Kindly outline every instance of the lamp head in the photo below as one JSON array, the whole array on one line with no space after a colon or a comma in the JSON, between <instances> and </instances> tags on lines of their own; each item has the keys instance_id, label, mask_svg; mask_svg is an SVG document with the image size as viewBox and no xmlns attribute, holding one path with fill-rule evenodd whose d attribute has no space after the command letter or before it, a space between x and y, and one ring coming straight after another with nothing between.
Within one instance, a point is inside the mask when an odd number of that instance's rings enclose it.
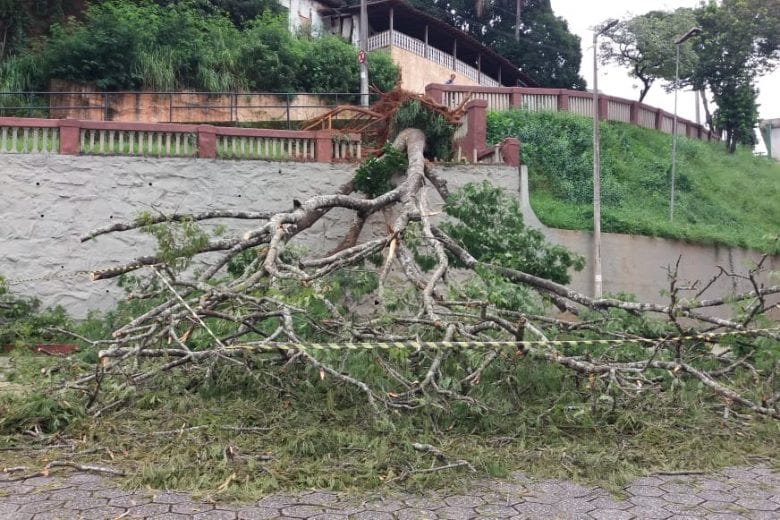
<instances>
[{"instance_id":1,"label":"lamp head","mask_svg":"<svg viewBox=\"0 0 780 520\"><path fill-rule=\"evenodd\" d=\"M596 35L601 35L605 33L610 29L619 23L619 19L607 19L599 26L594 29L596 31Z\"/></svg>"},{"instance_id":2,"label":"lamp head","mask_svg":"<svg viewBox=\"0 0 780 520\"><path fill-rule=\"evenodd\" d=\"M698 27L692 27L688 32L683 35L677 40L676 40L675 44L679 45L691 38L699 35L703 32L702 28Z\"/></svg>"}]
</instances>

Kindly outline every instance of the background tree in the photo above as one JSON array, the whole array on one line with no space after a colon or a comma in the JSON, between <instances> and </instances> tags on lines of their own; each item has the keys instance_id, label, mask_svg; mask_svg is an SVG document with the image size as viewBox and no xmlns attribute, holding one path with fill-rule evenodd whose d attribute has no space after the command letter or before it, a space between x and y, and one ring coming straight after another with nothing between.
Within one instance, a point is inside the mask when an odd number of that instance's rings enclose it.
<instances>
[{"instance_id":1,"label":"background tree","mask_svg":"<svg viewBox=\"0 0 780 520\"><path fill-rule=\"evenodd\" d=\"M694 48L698 58L698 64L689 80L696 88L708 87L718 108L712 119L714 126L725 133L727 149L732 153L738 144L755 145L754 129L757 124L757 110L755 78L774 69L780 56L780 4L775 0L724 0L720 3L711 2L696 11L697 20L704 33L694 41Z\"/></svg>"},{"instance_id":2,"label":"background tree","mask_svg":"<svg viewBox=\"0 0 780 520\"><path fill-rule=\"evenodd\" d=\"M176 4L184 4L195 7L205 14L213 14L218 12L222 12L228 16L235 26L242 27L246 25L253 20L259 17L264 13L270 13L276 15L282 14L285 10L281 3L276 0L197 0L193 2L193 0L154 0L158 5L165 6ZM143 1L134 0L138 3L143 3Z\"/></svg>"},{"instance_id":3,"label":"background tree","mask_svg":"<svg viewBox=\"0 0 780 520\"><path fill-rule=\"evenodd\" d=\"M614 63L628 68L630 76L639 80L642 84L638 101L643 101L652 85L660 79L672 82L675 76L676 47L675 41L697 23L693 9L680 8L673 11L652 11L620 22L606 33L600 48L600 58L603 63ZM697 57L690 44L680 46L680 77L690 77L696 65Z\"/></svg>"},{"instance_id":4,"label":"background tree","mask_svg":"<svg viewBox=\"0 0 780 520\"><path fill-rule=\"evenodd\" d=\"M609 32L601 48L602 61L615 62L630 69L629 74L642 82L640 101L645 97L652 84L659 79L667 80L667 90L674 89L675 65L675 40L696 24L702 28L702 34L680 48L680 81L677 87L691 85L695 90L710 91L718 110L711 115L704 95L704 106L709 126L725 132L725 144L732 153L738 144L755 145L754 129L757 123L757 113L755 79L774 69L780 57L780 3L775 0L711 0L695 10L653 11L622 22Z\"/></svg>"},{"instance_id":5,"label":"background tree","mask_svg":"<svg viewBox=\"0 0 780 520\"><path fill-rule=\"evenodd\" d=\"M522 23L518 33L520 38L515 37L517 0L502 0L494 2L476 2L472 0L411 0L414 6L468 33L485 45L492 48L528 74L543 87L584 89L587 82L578 74L581 60L580 38L569 31L567 22L554 14L549 0L522 0Z\"/></svg>"}]
</instances>

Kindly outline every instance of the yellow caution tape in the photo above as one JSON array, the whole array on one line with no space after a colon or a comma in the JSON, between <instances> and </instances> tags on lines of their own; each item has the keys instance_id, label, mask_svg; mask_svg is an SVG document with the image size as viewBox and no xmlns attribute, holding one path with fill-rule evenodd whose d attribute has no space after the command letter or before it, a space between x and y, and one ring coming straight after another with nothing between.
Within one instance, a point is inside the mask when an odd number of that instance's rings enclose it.
<instances>
[{"instance_id":1,"label":"yellow caution tape","mask_svg":"<svg viewBox=\"0 0 780 520\"><path fill-rule=\"evenodd\" d=\"M446 349L461 350L489 349L493 348L512 347L520 348L527 347L592 345L650 344L667 343L675 343L685 341L697 341L712 342L720 338L731 336L747 336L758 335L763 333L780 332L780 328L770 328L733 331L661 338L582 339L576 340L543 340L521 341L399 341L391 342L299 343L277 342L244 344L232 345L227 348L234 350L259 350L263 351L286 350L339 351L410 349L419 350L423 349L434 350Z\"/></svg>"}]
</instances>

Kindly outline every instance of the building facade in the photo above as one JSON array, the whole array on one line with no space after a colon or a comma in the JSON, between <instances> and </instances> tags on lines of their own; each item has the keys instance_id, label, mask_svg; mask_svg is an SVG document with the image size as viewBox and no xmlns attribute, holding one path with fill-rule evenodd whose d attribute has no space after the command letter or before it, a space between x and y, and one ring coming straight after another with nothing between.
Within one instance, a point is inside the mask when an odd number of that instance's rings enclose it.
<instances>
[{"instance_id":1,"label":"building facade","mask_svg":"<svg viewBox=\"0 0 780 520\"><path fill-rule=\"evenodd\" d=\"M433 83L445 83L454 75L454 82L461 85L495 87L504 86L536 86L534 81L505 58L464 32L414 7L402 0L376 0L368 2L368 52L382 50L388 52L401 71L403 88L415 92L424 93L426 85ZM338 7L326 7L319 11L323 31L338 35L359 46L360 24L360 5Z\"/></svg>"}]
</instances>

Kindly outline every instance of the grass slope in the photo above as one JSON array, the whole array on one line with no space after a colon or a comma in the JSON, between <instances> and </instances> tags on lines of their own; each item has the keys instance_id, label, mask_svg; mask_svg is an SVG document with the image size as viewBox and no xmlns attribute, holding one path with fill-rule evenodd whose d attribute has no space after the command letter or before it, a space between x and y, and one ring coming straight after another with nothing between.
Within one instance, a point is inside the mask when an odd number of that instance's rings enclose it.
<instances>
[{"instance_id":1,"label":"grass slope","mask_svg":"<svg viewBox=\"0 0 780 520\"><path fill-rule=\"evenodd\" d=\"M702 243L747 247L775 253L780 252L780 165L753 155L746 148L730 156L719 143L707 143L680 137L678 142L675 213L671 223L669 214L672 139L670 135L626 124L610 122L601 124L602 140L602 229L606 231L673 238ZM516 111L488 114L488 135L491 143L512 135L520 139L523 161L529 166L531 203L537 215L546 225L565 229L592 230L592 124L590 119L565 113Z\"/></svg>"}]
</instances>

